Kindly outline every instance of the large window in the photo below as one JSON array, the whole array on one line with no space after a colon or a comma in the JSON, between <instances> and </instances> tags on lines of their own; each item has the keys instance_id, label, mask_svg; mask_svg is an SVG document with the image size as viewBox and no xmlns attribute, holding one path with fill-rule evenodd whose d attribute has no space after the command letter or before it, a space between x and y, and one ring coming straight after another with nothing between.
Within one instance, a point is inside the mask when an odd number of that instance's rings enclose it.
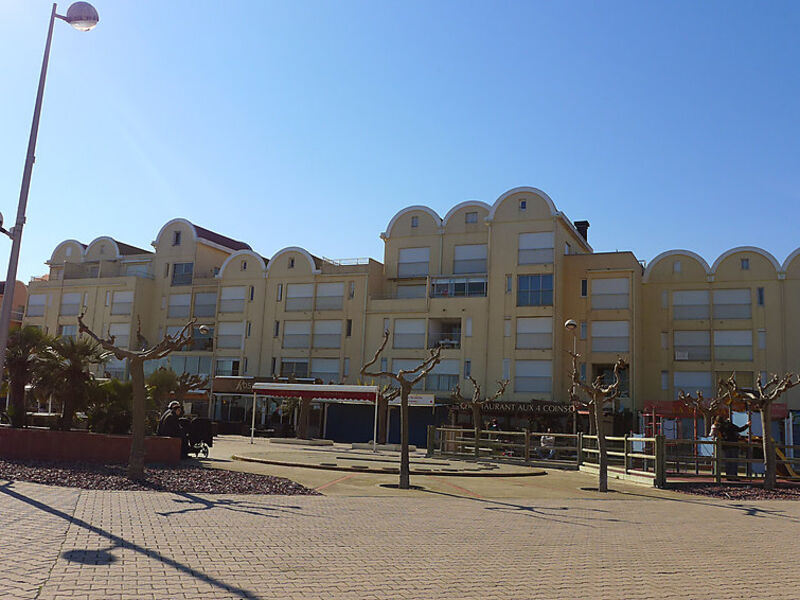
<instances>
[{"instance_id":1,"label":"large window","mask_svg":"<svg viewBox=\"0 0 800 600\"><path fill-rule=\"evenodd\" d=\"M432 279L431 284L431 297L485 297L487 294L487 279L483 277L475 278L452 278Z\"/></svg>"},{"instance_id":2,"label":"large window","mask_svg":"<svg viewBox=\"0 0 800 600\"><path fill-rule=\"evenodd\" d=\"M397 373L401 370L409 371L419 366L423 359L416 358L408 359L394 358L391 362L391 368L393 373ZM424 382L420 381L411 389L418 390L422 390L424 386ZM408 377L412 378L419 374L419 370L416 372ZM383 365L380 370L384 370Z\"/></svg>"},{"instance_id":3,"label":"large window","mask_svg":"<svg viewBox=\"0 0 800 600\"><path fill-rule=\"evenodd\" d=\"M425 344L425 319L395 319L394 325L393 348L424 348Z\"/></svg>"},{"instance_id":4,"label":"large window","mask_svg":"<svg viewBox=\"0 0 800 600\"><path fill-rule=\"evenodd\" d=\"M710 318L710 293L706 290L683 290L673 292L672 296L673 310L673 320L705 320Z\"/></svg>"},{"instance_id":5,"label":"large window","mask_svg":"<svg viewBox=\"0 0 800 600\"><path fill-rule=\"evenodd\" d=\"M189 317L190 310L191 296L190 294L174 294L169 296L169 300L167 316L170 318L185 318Z\"/></svg>"},{"instance_id":6,"label":"large window","mask_svg":"<svg viewBox=\"0 0 800 600\"><path fill-rule=\"evenodd\" d=\"M217 359L216 362L215 375L220 376L238 376L240 373L240 360L236 359ZM178 373L177 369L175 369ZM173 363L174 365L174 358Z\"/></svg>"},{"instance_id":7,"label":"large window","mask_svg":"<svg viewBox=\"0 0 800 600\"><path fill-rule=\"evenodd\" d=\"M399 250L398 259L398 277L424 277L428 275L429 271L430 248L404 248Z\"/></svg>"},{"instance_id":8,"label":"large window","mask_svg":"<svg viewBox=\"0 0 800 600\"><path fill-rule=\"evenodd\" d=\"M553 274L543 274L541 275L524 275L518 276L517 295L517 306L553 306Z\"/></svg>"},{"instance_id":9,"label":"large window","mask_svg":"<svg viewBox=\"0 0 800 600\"><path fill-rule=\"evenodd\" d=\"M313 358L311 361L311 372L310 376L316 379L320 379L324 383L337 383L339 380L339 358Z\"/></svg>"},{"instance_id":10,"label":"large window","mask_svg":"<svg viewBox=\"0 0 800 600\"><path fill-rule=\"evenodd\" d=\"M591 305L592 309L625 309L629 308L629 278L605 278L603 279L592 279L591 286Z\"/></svg>"},{"instance_id":11,"label":"large window","mask_svg":"<svg viewBox=\"0 0 800 600\"><path fill-rule=\"evenodd\" d=\"M61 299L60 312L59 314L63 316L75 316L79 314L80 309L81 297L81 293L63 293Z\"/></svg>"},{"instance_id":12,"label":"large window","mask_svg":"<svg viewBox=\"0 0 800 600\"><path fill-rule=\"evenodd\" d=\"M322 283L317 285L316 310L339 310L343 307L344 287L344 282L339 283Z\"/></svg>"},{"instance_id":13,"label":"large window","mask_svg":"<svg viewBox=\"0 0 800 600\"><path fill-rule=\"evenodd\" d=\"M314 323L313 348L341 348L342 320L319 320Z\"/></svg>"},{"instance_id":14,"label":"large window","mask_svg":"<svg viewBox=\"0 0 800 600\"><path fill-rule=\"evenodd\" d=\"M675 360L705 361L710 360L711 356L710 331L674 331L674 344Z\"/></svg>"},{"instance_id":15,"label":"large window","mask_svg":"<svg viewBox=\"0 0 800 600\"><path fill-rule=\"evenodd\" d=\"M515 371L514 376L514 392L529 392L548 393L552 392L552 361L548 360L517 360L514 367Z\"/></svg>"},{"instance_id":16,"label":"large window","mask_svg":"<svg viewBox=\"0 0 800 600\"><path fill-rule=\"evenodd\" d=\"M751 293L750 289L731 289L729 290L715 290L713 293L713 319L750 319L752 306Z\"/></svg>"},{"instance_id":17,"label":"large window","mask_svg":"<svg viewBox=\"0 0 800 600\"><path fill-rule=\"evenodd\" d=\"M751 330L730 330L726 331L714 331L714 350L715 360L720 361L732 360L745 361L753 361L753 336Z\"/></svg>"},{"instance_id":18,"label":"large window","mask_svg":"<svg viewBox=\"0 0 800 600\"><path fill-rule=\"evenodd\" d=\"M473 245L457 245L454 249L454 257L453 274L476 273L487 273L487 244L475 244Z\"/></svg>"},{"instance_id":19,"label":"large window","mask_svg":"<svg viewBox=\"0 0 800 600\"><path fill-rule=\"evenodd\" d=\"M677 400L680 391L684 391L685 393L695 395L698 390L701 391L706 398L712 398L715 394L712 372L685 372L677 371L673 373L674 396Z\"/></svg>"},{"instance_id":20,"label":"large window","mask_svg":"<svg viewBox=\"0 0 800 600\"><path fill-rule=\"evenodd\" d=\"M193 263L176 263L173 265L172 284L173 286L182 285L192 285Z\"/></svg>"},{"instance_id":21,"label":"large window","mask_svg":"<svg viewBox=\"0 0 800 600\"><path fill-rule=\"evenodd\" d=\"M283 348L308 348L311 340L311 331L312 321L284 321Z\"/></svg>"},{"instance_id":22,"label":"large window","mask_svg":"<svg viewBox=\"0 0 800 600\"><path fill-rule=\"evenodd\" d=\"M220 302L219 313L240 313L244 312L246 293L246 287L242 286L226 287L221 288L220 297Z\"/></svg>"},{"instance_id":23,"label":"large window","mask_svg":"<svg viewBox=\"0 0 800 600\"><path fill-rule=\"evenodd\" d=\"M114 338L114 344L121 348L128 348L130 340L130 323L117 323L109 325L108 334Z\"/></svg>"},{"instance_id":24,"label":"large window","mask_svg":"<svg viewBox=\"0 0 800 600\"><path fill-rule=\"evenodd\" d=\"M77 325L60 325L58 328L58 336L65 339L72 339L73 341L77 339Z\"/></svg>"},{"instance_id":25,"label":"large window","mask_svg":"<svg viewBox=\"0 0 800 600\"><path fill-rule=\"evenodd\" d=\"M298 378L304 378L309 376L309 361L305 358L283 358L281 361L281 366L280 375L283 377L287 377L291 375Z\"/></svg>"},{"instance_id":26,"label":"large window","mask_svg":"<svg viewBox=\"0 0 800 600\"><path fill-rule=\"evenodd\" d=\"M30 317L39 316L43 316L45 312L46 300L46 294L33 294L28 297L28 305L26 313L26 316Z\"/></svg>"},{"instance_id":27,"label":"large window","mask_svg":"<svg viewBox=\"0 0 800 600\"><path fill-rule=\"evenodd\" d=\"M591 344L592 352L629 352L629 321L593 321L591 324Z\"/></svg>"},{"instance_id":28,"label":"large window","mask_svg":"<svg viewBox=\"0 0 800 600\"><path fill-rule=\"evenodd\" d=\"M425 381L425 389L428 391L449 392L455 389L459 382L459 361L456 359L447 359L439 362L430 372Z\"/></svg>"},{"instance_id":29,"label":"large window","mask_svg":"<svg viewBox=\"0 0 800 600\"><path fill-rule=\"evenodd\" d=\"M286 292L286 300L285 311L311 311L313 307L314 284L288 284Z\"/></svg>"},{"instance_id":30,"label":"large window","mask_svg":"<svg viewBox=\"0 0 800 600\"><path fill-rule=\"evenodd\" d=\"M216 292L195 293L194 300L194 304L193 315L196 317L214 317L216 314L216 310L217 296Z\"/></svg>"},{"instance_id":31,"label":"large window","mask_svg":"<svg viewBox=\"0 0 800 600\"><path fill-rule=\"evenodd\" d=\"M518 264L522 265L531 264L548 264L553 263L554 251L554 232L527 233L523 233L519 234Z\"/></svg>"},{"instance_id":32,"label":"large window","mask_svg":"<svg viewBox=\"0 0 800 600\"><path fill-rule=\"evenodd\" d=\"M219 348L240 349L242 345L244 333L244 322L233 322L231 323L218 323L217 346Z\"/></svg>"},{"instance_id":33,"label":"large window","mask_svg":"<svg viewBox=\"0 0 800 600\"><path fill-rule=\"evenodd\" d=\"M132 311L132 307L134 298L134 291L115 291L112 296L111 313L113 315L130 315Z\"/></svg>"},{"instance_id":34,"label":"large window","mask_svg":"<svg viewBox=\"0 0 800 600\"><path fill-rule=\"evenodd\" d=\"M552 317L537 317L535 318L517 318L516 323L516 348L521 349L548 349L552 348Z\"/></svg>"},{"instance_id":35,"label":"large window","mask_svg":"<svg viewBox=\"0 0 800 600\"><path fill-rule=\"evenodd\" d=\"M415 284L413 285L398 285L396 297L400 299L425 298L427 289L426 284Z\"/></svg>"}]
</instances>

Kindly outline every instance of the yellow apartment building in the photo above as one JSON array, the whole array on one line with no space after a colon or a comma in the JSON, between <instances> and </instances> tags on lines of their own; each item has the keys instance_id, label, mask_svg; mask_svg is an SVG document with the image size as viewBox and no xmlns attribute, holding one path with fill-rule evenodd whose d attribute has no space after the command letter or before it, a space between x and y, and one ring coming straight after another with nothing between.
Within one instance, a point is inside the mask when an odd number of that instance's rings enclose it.
<instances>
[{"instance_id":1,"label":"yellow apartment building","mask_svg":"<svg viewBox=\"0 0 800 600\"><path fill-rule=\"evenodd\" d=\"M509 190L490 204L474 200L455 205L443 217L427 206L409 206L394 214L381 236L385 244L383 263L370 259L334 260L314 256L300 247L282 248L266 259L245 243L177 218L163 225L147 251L103 235L88 244L66 239L52 251L48 278L30 283L25 322L57 335L76 335L77 314L84 311L89 324L125 345L152 343L194 318L210 329L206 336L196 331L193 347L164 359L175 371L215 375L211 400L200 401L193 410L221 421L240 422L247 418L249 395L232 392L223 377L309 376L328 382L358 383L360 365L371 357L387 329L391 338L379 366L395 370L418 364L431 347L442 346L442 360L418 390L444 404L457 384L469 394L471 375L491 394L500 379L510 380L499 414L506 414L514 426L542 413L565 414L572 346L579 352L581 375L609 377L614 360L621 355L630 364L616 409L634 415L648 403L672 401L680 389L712 391L715 379L734 370L746 384L769 373L800 368L800 249L780 263L766 251L750 247L730 249L711 265L691 251L669 250L645 265L630 252L594 252L587 239L588 221L570 221L540 189L525 187ZM125 364L111 362L103 368L109 375L125 377ZM800 408L800 390L787 397L791 408ZM562 326L568 318L580 324L573 334Z\"/></svg>"}]
</instances>

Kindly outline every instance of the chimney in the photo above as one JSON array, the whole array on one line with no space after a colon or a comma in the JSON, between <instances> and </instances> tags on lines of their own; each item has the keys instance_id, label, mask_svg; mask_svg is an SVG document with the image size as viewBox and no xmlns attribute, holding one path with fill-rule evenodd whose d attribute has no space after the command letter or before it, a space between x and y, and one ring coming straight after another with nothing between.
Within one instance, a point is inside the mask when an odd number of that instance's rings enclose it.
<instances>
[{"instance_id":1,"label":"chimney","mask_svg":"<svg viewBox=\"0 0 800 600\"><path fill-rule=\"evenodd\" d=\"M575 221L574 224L575 227L582 237L588 242L588 228L590 227L590 223L585 220L580 221Z\"/></svg>"}]
</instances>

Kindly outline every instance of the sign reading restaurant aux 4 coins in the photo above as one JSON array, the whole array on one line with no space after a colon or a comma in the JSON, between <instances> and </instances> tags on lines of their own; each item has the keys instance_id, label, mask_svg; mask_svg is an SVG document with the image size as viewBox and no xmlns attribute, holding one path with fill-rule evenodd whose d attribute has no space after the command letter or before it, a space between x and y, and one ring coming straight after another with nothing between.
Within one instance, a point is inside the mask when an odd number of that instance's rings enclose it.
<instances>
[{"instance_id":1,"label":"sign reading restaurant aux 4 coins","mask_svg":"<svg viewBox=\"0 0 800 600\"><path fill-rule=\"evenodd\" d=\"M543 400L532 399L531 401L525 402L487 402L482 405L482 412L485 414L514 414L518 415L523 414L571 414L575 409L569 404ZM470 408L469 403L462 403L460 407L464 409Z\"/></svg>"}]
</instances>

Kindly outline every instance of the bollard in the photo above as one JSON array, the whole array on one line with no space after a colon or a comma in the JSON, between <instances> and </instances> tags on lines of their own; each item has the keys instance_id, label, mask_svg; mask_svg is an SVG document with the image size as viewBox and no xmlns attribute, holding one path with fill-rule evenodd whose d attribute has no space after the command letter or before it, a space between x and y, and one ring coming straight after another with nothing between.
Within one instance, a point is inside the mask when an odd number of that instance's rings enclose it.
<instances>
[{"instance_id":1,"label":"bollard","mask_svg":"<svg viewBox=\"0 0 800 600\"><path fill-rule=\"evenodd\" d=\"M529 429L525 428L524 430L524 460L526 463L530 461L530 433Z\"/></svg>"},{"instance_id":2,"label":"bollard","mask_svg":"<svg viewBox=\"0 0 800 600\"><path fill-rule=\"evenodd\" d=\"M629 448L628 439L628 435L626 434L623 441L624 446L623 451L624 467L624 471L627 475L629 471L629 458L628 453L629 455L628 446Z\"/></svg>"},{"instance_id":3,"label":"bollard","mask_svg":"<svg viewBox=\"0 0 800 600\"><path fill-rule=\"evenodd\" d=\"M474 455L477 459L479 457L480 435L480 429L476 427L474 430Z\"/></svg>"},{"instance_id":4,"label":"bollard","mask_svg":"<svg viewBox=\"0 0 800 600\"><path fill-rule=\"evenodd\" d=\"M655 436L655 479L654 483L657 488L664 488L666 485L666 453L665 436L662 434Z\"/></svg>"}]
</instances>

